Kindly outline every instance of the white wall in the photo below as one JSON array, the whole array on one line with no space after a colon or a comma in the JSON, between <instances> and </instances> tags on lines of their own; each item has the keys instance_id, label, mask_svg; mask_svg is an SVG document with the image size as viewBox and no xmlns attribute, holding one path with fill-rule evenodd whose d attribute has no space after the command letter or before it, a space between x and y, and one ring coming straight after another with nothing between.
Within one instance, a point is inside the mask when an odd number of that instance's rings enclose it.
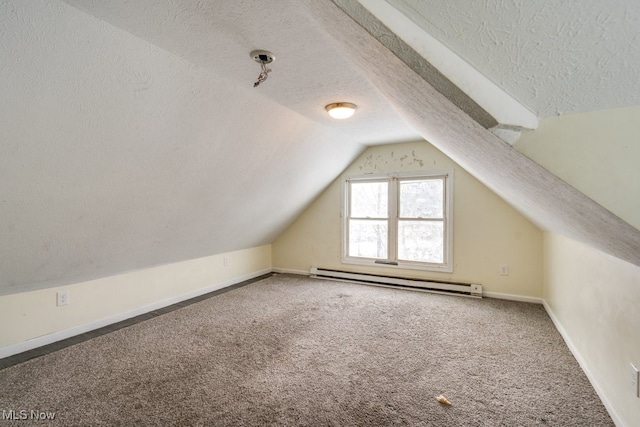
<instances>
[{"instance_id":1,"label":"white wall","mask_svg":"<svg viewBox=\"0 0 640 427\"><path fill-rule=\"evenodd\" d=\"M439 280L471 281L482 284L486 292L507 294L536 298L542 296L542 235L541 231L451 160L425 141L419 142L370 147L345 171L344 176L372 172L394 172L454 168L454 270L452 274L382 267L367 267L341 264L341 215L342 177L337 178L289 228L272 243L274 269L307 272L313 266L379 274L390 274ZM510 276L500 276L499 271L500 264L509 264Z\"/></svg>"},{"instance_id":2,"label":"white wall","mask_svg":"<svg viewBox=\"0 0 640 427\"><path fill-rule=\"evenodd\" d=\"M46 289L0 296L0 358L43 345L100 327L252 278L271 271L271 245L257 247L140 270L94 280ZM64 290L69 291L71 304L64 306L56 307L56 292Z\"/></svg>"},{"instance_id":3,"label":"white wall","mask_svg":"<svg viewBox=\"0 0 640 427\"><path fill-rule=\"evenodd\" d=\"M640 145L638 141L640 133L640 106L546 118L541 121L539 127L536 131L524 134L515 144L515 148L635 227L640 229L640 168L638 164L640 157Z\"/></svg>"},{"instance_id":4,"label":"white wall","mask_svg":"<svg viewBox=\"0 0 640 427\"><path fill-rule=\"evenodd\" d=\"M640 267L625 262L580 243L556 234L544 233L544 299L548 310L613 417L620 424L630 426L640 425L640 400L632 394L630 381L630 362L640 368Z\"/></svg>"},{"instance_id":5,"label":"white wall","mask_svg":"<svg viewBox=\"0 0 640 427\"><path fill-rule=\"evenodd\" d=\"M363 150L357 141L347 139L340 129L309 119L275 102L251 87L258 69L248 56L251 47L236 53L243 58L252 78L241 86L58 0L1 0L0 13L0 296L111 276L124 272L268 244ZM106 9L114 4L102 2Z\"/></svg>"}]
</instances>

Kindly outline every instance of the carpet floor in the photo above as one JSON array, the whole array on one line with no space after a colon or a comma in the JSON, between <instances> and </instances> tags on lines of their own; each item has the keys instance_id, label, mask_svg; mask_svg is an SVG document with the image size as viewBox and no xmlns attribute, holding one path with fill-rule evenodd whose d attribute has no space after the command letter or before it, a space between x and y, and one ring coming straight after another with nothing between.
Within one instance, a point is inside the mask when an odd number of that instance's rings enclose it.
<instances>
[{"instance_id":1,"label":"carpet floor","mask_svg":"<svg viewBox=\"0 0 640 427\"><path fill-rule=\"evenodd\" d=\"M32 418L24 421L6 420L8 414L20 415L20 411L54 412L56 418L47 425L211 425L236 426L269 425L376 426L399 425L447 426L613 426L610 417L541 305L491 299L474 299L311 279L302 276L278 275L0 371L0 425L44 425ZM435 400L442 394L452 403L449 407Z\"/></svg>"}]
</instances>

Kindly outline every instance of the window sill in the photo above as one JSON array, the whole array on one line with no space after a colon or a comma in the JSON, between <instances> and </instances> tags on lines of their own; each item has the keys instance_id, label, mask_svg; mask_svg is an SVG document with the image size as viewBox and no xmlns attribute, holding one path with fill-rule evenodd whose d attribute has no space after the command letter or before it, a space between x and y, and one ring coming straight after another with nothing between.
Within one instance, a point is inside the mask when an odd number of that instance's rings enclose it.
<instances>
[{"instance_id":1,"label":"window sill","mask_svg":"<svg viewBox=\"0 0 640 427\"><path fill-rule=\"evenodd\" d=\"M405 270L416 270L436 272L447 273L453 273L453 267L449 264L445 265L431 264L420 264L408 262L388 263L380 262L376 263L373 259L343 258L342 257L341 264L368 266L378 268L385 268Z\"/></svg>"}]
</instances>

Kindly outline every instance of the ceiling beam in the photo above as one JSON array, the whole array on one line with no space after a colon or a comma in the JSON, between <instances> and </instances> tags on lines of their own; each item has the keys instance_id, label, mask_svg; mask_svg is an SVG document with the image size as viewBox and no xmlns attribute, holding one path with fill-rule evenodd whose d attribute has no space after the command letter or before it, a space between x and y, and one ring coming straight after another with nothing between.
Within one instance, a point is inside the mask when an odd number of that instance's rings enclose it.
<instances>
[{"instance_id":1,"label":"ceiling beam","mask_svg":"<svg viewBox=\"0 0 640 427\"><path fill-rule=\"evenodd\" d=\"M503 90L471 65L425 31L410 19L384 0L334 0L334 3L409 67L478 123L489 130L504 141L512 145L518 140L523 131L529 131L538 128L539 120L535 114Z\"/></svg>"},{"instance_id":2,"label":"ceiling beam","mask_svg":"<svg viewBox=\"0 0 640 427\"><path fill-rule=\"evenodd\" d=\"M495 119L500 130L532 130L538 127L539 121L536 115L469 63L427 32L420 26L384 0L334 0L337 5L410 67L455 104L466 112L447 91L441 90L435 82L430 80L428 75L422 73L419 67L425 62L440 72L447 79ZM423 61L414 59L418 55ZM496 126L483 126L488 129Z\"/></svg>"},{"instance_id":3,"label":"ceiling beam","mask_svg":"<svg viewBox=\"0 0 640 427\"><path fill-rule=\"evenodd\" d=\"M355 21L372 36L415 72L427 81L459 108L466 113L483 127L490 128L497 126L500 122L475 101L401 38L392 31L379 19L356 0L334 0L334 3ZM401 24L397 19L393 20L389 16L387 21ZM400 15L392 6L386 5L397 13L396 18ZM380 8L376 8L379 12L383 12Z\"/></svg>"},{"instance_id":4,"label":"ceiling beam","mask_svg":"<svg viewBox=\"0 0 640 427\"><path fill-rule=\"evenodd\" d=\"M543 230L561 234L636 265L640 265L640 231L624 221L505 143L478 123L448 99L332 2L306 0L305 4L311 14L333 39L337 46L409 123L428 141L473 175Z\"/></svg>"}]
</instances>

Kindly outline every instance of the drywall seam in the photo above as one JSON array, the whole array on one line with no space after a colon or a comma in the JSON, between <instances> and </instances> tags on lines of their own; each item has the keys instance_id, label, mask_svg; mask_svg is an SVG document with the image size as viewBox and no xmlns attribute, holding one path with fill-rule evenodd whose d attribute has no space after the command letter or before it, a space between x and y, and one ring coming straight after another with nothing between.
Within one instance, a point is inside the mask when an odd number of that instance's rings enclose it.
<instances>
[{"instance_id":1,"label":"drywall seam","mask_svg":"<svg viewBox=\"0 0 640 427\"><path fill-rule=\"evenodd\" d=\"M567 333L549 305L543 298L542 303L547 313L573 355L582 369L604 405L615 424L620 427L626 426L607 397L602 387L600 386L585 360L578 349L574 344L570 337Z\"/></svg>"},{"instance_id":2,"label":"drywall seam","mask_svg":"<svg viewBox=\"0 0 640 427\"><path fill-rule=\"evenodd\" d=\"M520 128L535 129L538 125L538 117L531 111L463 59L408 18L401 12L384 0L357 0L370 12L396 35L470 97L496 119L499 125L515 126ZM398 56L397 47L386 43ZM359 24L363 25L363 19L358 19ZM389 33L384 35L390 37Z\"/></svg>"},{"instance_id":3,"label":"drywall seam","mask_svg":"<svg viewBox=\"0 0 640 427\"><path fill-rule=\"evenodd\" d=\"M272 269L268 268L249 273L193 291L146 305L121 313L101 319L53 333L35 338L26 341L0 348L0 359L66 339L75 336L113 324L181 302L248 280L270 273Z\"/></svg>"}]
</instances>

